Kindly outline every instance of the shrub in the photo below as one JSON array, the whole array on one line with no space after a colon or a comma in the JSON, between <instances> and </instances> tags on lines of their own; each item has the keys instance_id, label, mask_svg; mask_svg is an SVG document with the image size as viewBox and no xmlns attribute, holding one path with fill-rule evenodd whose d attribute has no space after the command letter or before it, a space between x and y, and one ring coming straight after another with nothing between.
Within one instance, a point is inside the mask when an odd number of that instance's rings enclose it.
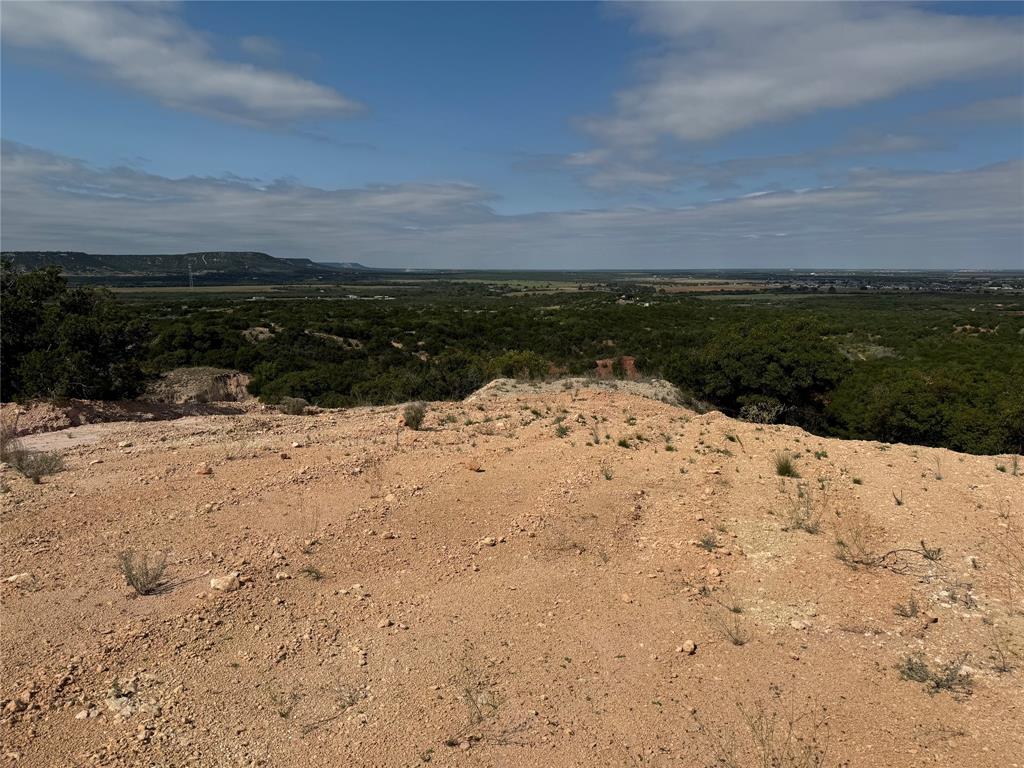
<instances>
[{"instance_id":1,"label":"shrub","mask_svg":"<svg viewBox=\"0 0 1024 768\"><path fill-rule=\"evenodd\" d=\"M305 414L307 408L309 407L309 403L304 398L288 397L282 397L279 403L279 410L283 413L290 415L301 415Z\"/></svg>"},{"instance_id":2,"label":"shrub","mask_svg":"<svg viewBox=\"0 0 1024 768\"><path fill-rule=\"evenodd\" d=\"M777 475L784 477L799 478L800 476L795 467L792 454L786 451L778 451L774 457L774 464Z\"/></svg>"},{"instance_id":3,"label":"shrub","mask_svg":"<svg viewBox=\"0 0 1024 768\"><path fill-rule=\"evenodd\" d=\"M821 528L821 515L815 506L811 490L801 483L797 492L797 498L791 502L787 522L783 530L801 530L811 534L817 534Z\"/></svg>"},{"instance_id":4,"label":"shrub","mask_svg":"<svg viewBox=\"0 0 1024 768\"><path fill-rule=\"evenodd\" d=\"M750 402L743 405L739 411L739 419L754 423L769 424L778 422L786 408L780 403L776 401L768 399L761 399L754 402Z\"/></svg>"},{"instance_id":5,"label":"shrub","mask_svg":"<svg viewBox=\"0 0 1024 768\"><path fill-rule=\"evenodd\" d=\"M0 459L14 467L17 471L34 483L39 484L44 476L55 474L63 469L63 461L59 454L51 452L43 452L26 449L17 437L4 435L0 437Z\"/></svg>"},{"instance_id":6,"label":"shrub","mask_svg":"<svg viewBox=\"0 0 1024 768\"><path fill-rule=\"evenodd\" d=\"M404 425L414 430L420 430L426 414L426 405L421 402L408 404L403 412Z\"/></svg>"},{"instance_id":7,"label":"shrub","mask_svg":"<svg viewBox=\"0 0 1024 768\"><path fill-rule=\"evenodd\" d=\"M932 668L920 652L904 657L897 666L902 679L923 683L930 694L935 694L944 690L949 692L956 697L970 693L973 683L971 675L963 669L968 655L962 654L950 662Z\"/></svg>"},{"instance_id":8,"label":"shrub","mask_svg":"<svg viewBox=\"0 0 1024 768\"><path fill-rule=\"evenodd\" d=\"M138 595L151 595L160 591L164 584L164 576L166 568L166 561L163 556L150 562L148 554L137 559L134 552L129 549L118 554L118 566L127 583L133 588Z\"/></svg>"}]
</instances>

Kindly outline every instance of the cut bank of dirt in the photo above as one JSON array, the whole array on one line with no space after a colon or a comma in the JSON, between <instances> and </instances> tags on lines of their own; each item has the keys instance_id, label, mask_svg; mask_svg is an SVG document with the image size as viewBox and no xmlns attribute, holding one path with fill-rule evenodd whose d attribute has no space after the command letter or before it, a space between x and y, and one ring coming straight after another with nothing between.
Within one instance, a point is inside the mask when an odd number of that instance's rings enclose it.
<instances>
[{"instance_id":1,"label":"cut bank of dirt","mask_svg":"<svg viewBox=\"0 0 1024 768\"><path fill-rule=\"evenodd\" d=\"M75 430L24 438L60 445L67 469L36 486L6 468L0 543L2 753L16 765L305 766L709 766L732 750L737 765L762 765L746 719L777 717L777 734L795 719L795 752L834 766L1024 765L1024 718L1021 518L1024 478L995 468L1009 459L815 437L795 428L753 425L595 386L516 387L499 381L463 403L431 404L423 432L400 427L401 408L365 408L302 417L262 413L88 426L88 439L74 440ZM166 553L169 585L161 594L135 597L116 567L119 551ZM777 451L793 452L800 478L779 478L773 465ZM929 671L954 670L939 686L903 677L921 675L919 660ZM236 571L242 584L235 592L211 590L211 581ZM854 567L837 558L836 538L847 541L846 554L873 563Z\"/></svg>"}]
</instances>

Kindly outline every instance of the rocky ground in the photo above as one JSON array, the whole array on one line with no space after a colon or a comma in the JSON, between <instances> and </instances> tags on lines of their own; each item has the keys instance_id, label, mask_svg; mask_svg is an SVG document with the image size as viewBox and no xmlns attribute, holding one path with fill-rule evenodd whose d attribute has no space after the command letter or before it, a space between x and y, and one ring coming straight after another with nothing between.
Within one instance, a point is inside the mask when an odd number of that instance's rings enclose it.
<instances>
[{"instance_id":1,"label":"rocky ground","mask_svg":"<svg viewBox=\"0 0 1024 768\"><path fill-rule=\"evenodd\" d=\"M363 408L296 417L258 411L143 423L94 424L24 438L28 446L61 452L66 469L36 484L4 468L0 546L0 758L23 766L420 766L428 763L459 766L1016 766L1024 764L1024 534L1024 480L1010 457L977 457L929 448L816 438L796 428L745 423L664 403L671 393L575 381L538 387L496 382L462 403L431 403L421 431L401 427L401 408ZM166 561L165 581L156 594L135 595L118 566L120 552ZM777 475L778 453L792 453L798 478Z\"/></svg>"}]
</instances>

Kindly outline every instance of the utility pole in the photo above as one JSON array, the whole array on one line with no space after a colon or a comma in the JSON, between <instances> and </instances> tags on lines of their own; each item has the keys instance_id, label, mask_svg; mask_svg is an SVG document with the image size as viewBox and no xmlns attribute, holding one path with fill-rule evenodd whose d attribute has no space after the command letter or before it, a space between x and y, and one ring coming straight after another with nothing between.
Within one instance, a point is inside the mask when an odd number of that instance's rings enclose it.
<instances>
[{"instance_id":1,"label":"utility pole","mask_svg":"<svg viewBox=\"0 0 1024 768\"><path fill-rule=\"evenodd\" d=\"M191 261L188 261L188 270L189 288L192 289L194 288L194 277L193 275Z\"/></svg>"}]
</instances>

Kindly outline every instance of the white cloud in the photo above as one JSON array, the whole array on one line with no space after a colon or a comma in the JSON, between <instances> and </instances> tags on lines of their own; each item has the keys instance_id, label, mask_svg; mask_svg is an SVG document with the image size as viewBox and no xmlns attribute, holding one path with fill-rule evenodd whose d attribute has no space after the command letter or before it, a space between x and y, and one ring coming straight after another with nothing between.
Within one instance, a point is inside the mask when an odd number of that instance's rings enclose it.
<instances>
[{"instance_id":1,"label":"white cloud","mask_svg":"<svg viewBox=\"0 0 1024 768\"><path fill-rule=\"evenodd\" d=\"M4 2L2 33L6 45L59 52L89 64L96 73L155 99L167 106L263 126L287 125L304 118L357 113L362 106L333 89L286 73L217 58L206 40L163 4L147 3L141 5L100 2Z\"/></svg>"},{"instance_id":2,"label":"white cloud","mask_svg":"<svg viewBox=\"0 0 1024 768\"><path fill-rule=\"evenodd\" d=\"M647 146L665 137L682 141L710 140L755 125L789 119L823 109L855 106L945 80L1024 66L1021 23L1017 20L956 16L918 9L902 3L806 3L740 2L686 3L638 3L625 6L642 32L659 38L662 46L642 63L640 82L616 95L614 114L584 120L584 126L604 144L623 147Z\"/></svg>"},{"instance_id":3,"label":"white cloud","mask_svg":"<svg viewBox=\"0 0 1024 768\"><path fill-rule=\"evenodd\" d=\"M622 208L499 216L491 206L495 196L474 185L455 183L387 185L348 189L323 189L286 181L264 182L236 177L172 179L126 168L98 169L68 158L7 142L3 146L2 248L148 253L219 249L262 250L280 256L304 256L321 260L354 260L377 266L513 268L660 268L765 267L1024 268L1024 161L952 173L859 172L843 185L799 191L779 191L685 208Z\"/></svg>"},{"instance_id":4,"label":"white cloud","mask_svg":"<svg viewBox=\"0 0 1024 768\"><path fill-rule=\"evenodd\" d=\"M281 54L281 49L277 42L270 38L259 36L245 36L239 39L239 47L248 54L258 58L272 60L278 58Z\"/></svg>"}]
</instances>

